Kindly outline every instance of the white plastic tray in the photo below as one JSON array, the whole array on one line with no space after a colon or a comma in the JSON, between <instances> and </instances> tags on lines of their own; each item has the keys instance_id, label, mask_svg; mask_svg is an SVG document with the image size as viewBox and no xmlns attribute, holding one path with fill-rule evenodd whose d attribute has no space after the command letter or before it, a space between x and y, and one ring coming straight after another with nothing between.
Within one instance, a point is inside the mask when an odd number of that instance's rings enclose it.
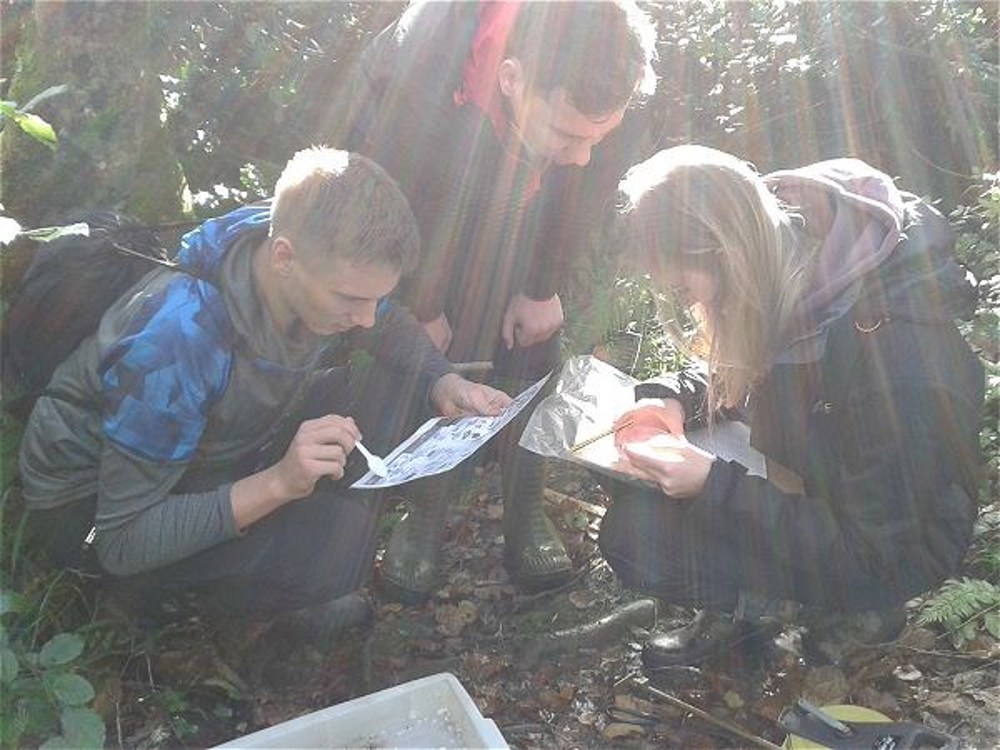
<instances>
[{"instance_id":1,"label":"white plastic tray","mask_svg":"<svg viewBox=\"0 0 1000 750\"><path fill-rule=\"evenodd\" d=\"M457 678L450 673L441 673L412 681L296 718L223 744L219 748L493 748L504 750L509 747L493 721L483 717Z\"/></svg>"}]
</instances>

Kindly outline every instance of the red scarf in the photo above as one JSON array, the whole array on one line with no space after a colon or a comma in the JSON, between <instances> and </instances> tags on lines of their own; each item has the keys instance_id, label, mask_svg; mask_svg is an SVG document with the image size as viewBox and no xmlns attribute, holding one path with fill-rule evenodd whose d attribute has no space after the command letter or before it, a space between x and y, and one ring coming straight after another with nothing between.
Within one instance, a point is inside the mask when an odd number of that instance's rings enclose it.
<instances>
[{"instance_id":1,"label":"red scarf","mask_svg":"<svg viewBox=\"0 0 1000 750\"><path fill-rule=\"evenodd\" d=\"M504 57L508 37L519 11L521 0L481 0L479 12L479 23L463 73L462 86L453 94L456 106L471 104L477 107L489 117L495 134L501 144L507 144L510 137L508 114L504 106L504 98L499 88L498 77L498 68ZM534 169L534 173L524 187L524 200L530 200L540 187L541 172ZM514 158L523 161L513 152L508 149L508 154Z\"/></svg>"},{"instance_id":2,"label":"red scarf","mask_svg":"<svg viewBox=\"0 0 1000 750\"><path fill-rule=\"evenodd\" d=\"M480 3L479 23L464 70L461 88L455 92L455 102L458 107L469 102L480 108L490 119L497 137L503 139L506 135L508 118L503 105L503 98L498 85L497 72L506 48L507 39L512 28L520 5L519 0L507 1L484 1Z\"/></svg>"}]
</instances>

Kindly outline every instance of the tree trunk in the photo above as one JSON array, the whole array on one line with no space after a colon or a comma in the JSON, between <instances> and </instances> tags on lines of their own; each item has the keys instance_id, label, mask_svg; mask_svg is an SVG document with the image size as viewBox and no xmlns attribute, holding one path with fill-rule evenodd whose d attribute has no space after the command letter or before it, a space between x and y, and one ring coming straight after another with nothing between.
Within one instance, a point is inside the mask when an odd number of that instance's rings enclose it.
<instances>
[{"instance_id":1,"label":"tree trunk","mask_svg":"<svg viewBox=\"0 0 1000 750\"><path fill-rule=\"evenodd\" d=\"M6 60L4 67L15 72L7 97L21 106L49 87L66 84L66 92L39 103L33 110L55 128L59 141L55 151L32 139L10 122L5 124L0 145L0 169L3 175L2 198L5 213L29 227L60 220L69 212L90 208L115 209L150 222L176 218L181 214L185 182L160 115L164 105L159 81L160 63L166 62L166 40L155 32L158 15L157 2L37 2L19 43L16 67Z\"/></svg>"}]
</instances>

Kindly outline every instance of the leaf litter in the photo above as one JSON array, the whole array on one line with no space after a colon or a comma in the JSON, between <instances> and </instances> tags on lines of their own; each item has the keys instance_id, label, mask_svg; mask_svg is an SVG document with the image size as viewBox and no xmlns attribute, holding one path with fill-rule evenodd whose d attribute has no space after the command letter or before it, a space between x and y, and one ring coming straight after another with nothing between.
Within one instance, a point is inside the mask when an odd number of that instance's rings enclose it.
<instances>
[{"instance_id":1,"label":"leaf litter","mask_svg":"<svg viewBox=\"0 0 1000 750\"><path fill-rule=\"evenodd\" d=\"M659 690L696 709L690 713L644 695L639 653L649 630L683 621L684 613L624 589L601 558L595 540L607 498L586 473L569 464L552 467L545 502L580 572L571 583L557 591L525 596L510 583L502 564L502 508L495 465L476 472L477 484L452 505L443 550L441 589L423 606L409 607L375 598L376 619L369 631L347 631L325 646L231 621L219 623L201 612L160 628L140 659L132 655L113 684L118 746L147 748L213 745L337 703L438 672L453 672L484 714L495 722L511 747L560 750L658 746L714 748L745 747L748 741L724 728L729 725L767 745L780 745L785 736L775 720L802 696L817 704L852 703L880 711L896 721L914 721L957 736L963 748L1000 747L998 669L1000 657L996 644L972 644L960 652L940 633L910 625L896 644L859 653L842 666L810 665L801 656L795 632L752 653L736 651L702 667L677 667L656 683ZM167 692L181 698L168 707L161 697Z\"/></svg>"}]
</instances>

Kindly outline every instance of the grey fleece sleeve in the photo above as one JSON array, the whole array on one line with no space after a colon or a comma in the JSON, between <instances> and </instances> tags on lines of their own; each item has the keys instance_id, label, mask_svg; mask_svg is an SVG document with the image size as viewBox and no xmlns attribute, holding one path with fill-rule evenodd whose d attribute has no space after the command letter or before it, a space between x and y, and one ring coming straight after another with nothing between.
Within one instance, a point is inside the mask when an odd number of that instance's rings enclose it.
<instances>
[{"instance_id":1,"label":"grey fleece sleeve","mask_svg":"<svg viewBox=\"0 0 1000 750\"><path fill-rule=\"evenodd\" d=\"M239 535L231 508L229 483L207 492L174 495L170 492L188 468L187 464L166 464L139 459L107 443L101 457L96 522L96 548L102 566L113 575L130 575L162 567Z\"/></svg>"},{"instance_id":2,"label":"grey fleece sleeve","mask_svg":"<svg viewBox=\"0 0 1000 750\"><path fill-rule=\"evenodd\" d=\"M377 323L371 330L357 332L356 342L373 355L379 365L398 374L404 381L409 376L416 376L419 384L417 393L427 397L433 384L443 375L454 372L454 368L447 358L438 350L409 310L394 300L389 300Z\"/></svg>"}]
</instances>

